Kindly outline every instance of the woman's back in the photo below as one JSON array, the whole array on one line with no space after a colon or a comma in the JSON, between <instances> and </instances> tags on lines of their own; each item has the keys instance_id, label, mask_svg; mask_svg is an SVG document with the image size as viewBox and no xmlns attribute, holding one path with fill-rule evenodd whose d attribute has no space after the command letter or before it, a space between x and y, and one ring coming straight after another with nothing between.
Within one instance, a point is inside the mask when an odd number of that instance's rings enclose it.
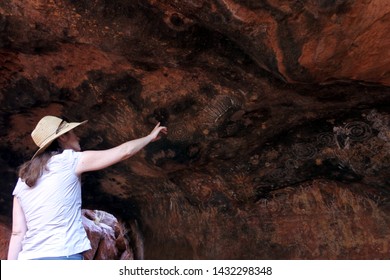
<instances>
[{"instance_id":1,"label":"woman's back","mask_svg":"<svg viewBox=\"0 0 390 280\"><path fill-rule=\"evenodd\" d=\"M19 179L14 191L25 213L26 221L28 230L23 242L23 250L19 255L19 259L58 256L65 256L84 251L90 249L90 244L81 222L81 189L80 178L76 175L75 170L79 157L79 153L67 149L63 153L55 155L48 161L47 168L32 189Z\"/></svg>"}]
</instances>

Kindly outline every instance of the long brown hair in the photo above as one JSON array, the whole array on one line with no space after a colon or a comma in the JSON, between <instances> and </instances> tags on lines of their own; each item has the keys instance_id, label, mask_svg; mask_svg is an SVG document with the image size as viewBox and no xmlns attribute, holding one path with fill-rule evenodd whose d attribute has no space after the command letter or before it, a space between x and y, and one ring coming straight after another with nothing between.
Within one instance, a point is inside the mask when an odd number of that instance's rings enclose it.
<instances>
[{"instance_id":1,"label":"long brown hair","mask_svg":"<svg viewBox=\"0 0 390 280\"><path fill-rule=\"evenodd\" d=\"M43 153L37 156L33 159L26 162L20 166L19 171L19 176L22 180L24 182L30 187L34 187L37 181L45 170L48 171L47 164L50 159L53 155L61 153L63 150L59 145L57 140L55 140Z\"/></svg>"}]
</instances>

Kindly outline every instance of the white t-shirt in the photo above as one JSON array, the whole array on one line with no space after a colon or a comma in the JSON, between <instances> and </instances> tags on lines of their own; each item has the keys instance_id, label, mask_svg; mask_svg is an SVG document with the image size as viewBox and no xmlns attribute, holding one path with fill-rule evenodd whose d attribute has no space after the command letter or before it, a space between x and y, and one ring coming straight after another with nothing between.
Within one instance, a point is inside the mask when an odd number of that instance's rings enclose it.
<instances>
[{"instance_id":1,"label":"white t-shirt","mask_svg":"<svg viewBox=\"0 0 390 280\"><path fill-rule=\"evenodd\" d=\"M35 186L32 189L19 179L14 190L13 194L18 198L25 215L27 226L27 231L22 244L22 250L19 254L18 259L28 259L46 257L67 256L83 252L92 248L82 223L81 210L81 185L80 178L75 172L80 153L70 150L65 150L62 154L54 155L48 162L47 167L48 171L44 171L42 175L38 180Z\"/></svg>"}]
</instances>

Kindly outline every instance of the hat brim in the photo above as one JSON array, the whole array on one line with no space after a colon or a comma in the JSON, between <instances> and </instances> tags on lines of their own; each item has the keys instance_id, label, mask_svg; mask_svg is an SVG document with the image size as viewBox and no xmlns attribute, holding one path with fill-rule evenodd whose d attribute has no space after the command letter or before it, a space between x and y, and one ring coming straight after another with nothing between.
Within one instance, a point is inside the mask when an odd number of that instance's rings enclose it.
<instances>
[{"instance_id":1,"label":"hat brim","mask_svg":"<svg viewBox=\"0 0 390 280\"><path fill-rule=\"evenodd\" d=\"M62 135L79 126L89 121L87 120L86 120L82 122L77 122L67 123L59 132L55 134L51 137L46 140L42 145L35 153L32 158L33 159L37 156L45 151L53 142L55 140Z\"/></svg>"}]
</instances>

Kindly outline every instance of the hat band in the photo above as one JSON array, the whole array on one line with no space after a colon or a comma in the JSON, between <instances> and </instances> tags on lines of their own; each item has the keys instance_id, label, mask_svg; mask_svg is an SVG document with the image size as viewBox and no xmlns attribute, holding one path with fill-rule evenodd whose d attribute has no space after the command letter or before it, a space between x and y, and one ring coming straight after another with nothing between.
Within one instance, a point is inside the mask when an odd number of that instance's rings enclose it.
<instances>
[{"instance_id":1,"label":"hat band","mask_svg":"<svg viewBox=\"0 0 390 280\"><path fill-rule=\"evenodd\" d=\"M58 127L55 131L55 132L49 135L39 143L38 147L42 147L44 145L49 141L54 140L56 137L53 138L53 135L54 136L61 132L61 130L62 130L68 126L68 123L64 120L62 120Z\"/></svg>"},{"instance_id":2,"label":"hat band","mask_svg":"<svg viewBox=\"0 0 390 280\"><path fill-rule=\"evenodd\" d=\"M59 125L55 132L55 134L58 134L62 128L63 128L66 123L65 120L62 120Z\"/></svg>"}]
</instances>

